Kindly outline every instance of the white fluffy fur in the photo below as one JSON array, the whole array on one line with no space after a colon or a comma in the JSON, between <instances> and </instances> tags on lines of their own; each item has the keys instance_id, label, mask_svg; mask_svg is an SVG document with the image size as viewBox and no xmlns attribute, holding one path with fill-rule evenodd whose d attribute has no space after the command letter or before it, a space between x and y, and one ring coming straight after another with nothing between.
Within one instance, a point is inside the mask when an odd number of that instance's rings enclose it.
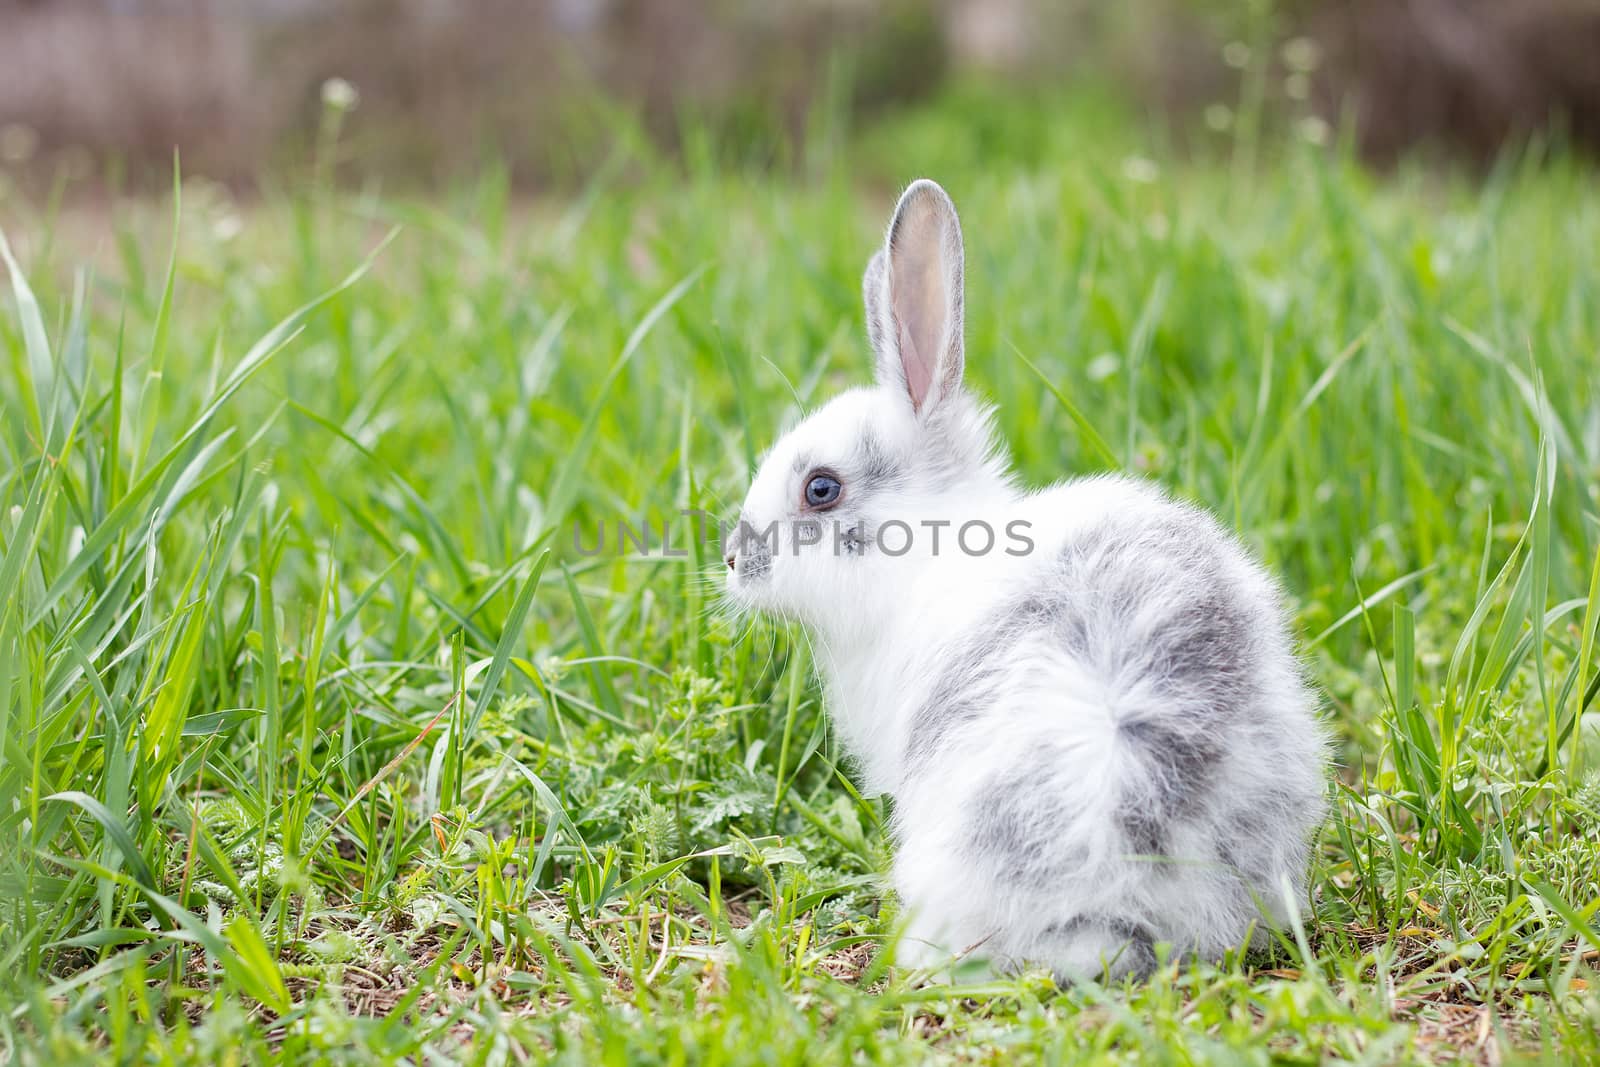
<instances>
[{"instance_id":1,"label":"white fluffy fur","mask_svg":"<svg viewBox=\"0 0 1600 1067\"><path fill-rule=\"evenodd\" d=\"M730 555L729 593L740 606L798 619L811 633L832 716L868 788L894 797L895 886L912 923L899 951L902 963L931 967L970 951L1005 967L1037 962L1070 977L1148 972L1156 943L1213 958L1247 941L1263 916L1280 923L1302 887L1308 837L1320 817L1325 755L1313 699L1301 679L1275 583L1210 516L1130 478L1098 477L1029 492L1015 485L985 409L963 388L961 237L954 209L939 186L923 181L903 195L884 249L867 271L868 328L878 359L878 386L843 393L783 437L765 458L745 500L742 517L759 530L778 522L779 539L768 561ZM797 520L877 527L895 518L911 525L912 550L894 557L872 538L857 551L839 551L830 531L817 545L799 545ZM805 480L817 468L836 473L845 490L837 508L814 513L801 506ZM995 550L971 556L952 543L958 527L978 518L1000 535ZM1034 545L1025 555L1005 552L1007 524L1021 521ZM948 521L935 552L926 522Z\"/></svg>"}]
</instances>

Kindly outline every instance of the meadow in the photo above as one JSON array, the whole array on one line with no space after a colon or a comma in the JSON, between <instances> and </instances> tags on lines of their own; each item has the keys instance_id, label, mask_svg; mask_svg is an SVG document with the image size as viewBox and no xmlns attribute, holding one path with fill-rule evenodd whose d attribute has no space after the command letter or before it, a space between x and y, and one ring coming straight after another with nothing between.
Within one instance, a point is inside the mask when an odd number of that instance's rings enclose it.
<instances>
[{"instance_id":1,"label":"meadow","mask_svg":"<svg viewBox=\"0 0 1600 1067\"><path fill-rule=\"evenodd\" d=\"M776 161L748 159L691 125L671 155L614 114L608 161L569 193L519 196L498 168L433 198L306 178L243 200L207 183L87 209L13 191L0 204L9 278L0 327L0 1051L5 1062L923 1063L1574 1063L1600 1060L1600 663L1600 200L1595 167L1548 143L1523 147L1484 172L1414 162L1377 175L1313 129L1260 135L1253 123L1187 151L1092 94L1025 100L957 87L933 103L859 129L821 119ZM968 381L989 397L1026 480L1126 469L1212 507L1281 575L1337 747L1303 921L1268 952L1205 965L1172 958L1149 983L1057 989L1043 972L922 987L891 966L896 902L884 893L886 802L854 789L797 633L723 611L717 546L684 537L685 555L578 551L620 520L685 534L684 508L732 519L753 463L797 413L870 376L858 280L900 186L920 174L939 178L961 206L967 242Z\"/></svg>"}]
</instances>

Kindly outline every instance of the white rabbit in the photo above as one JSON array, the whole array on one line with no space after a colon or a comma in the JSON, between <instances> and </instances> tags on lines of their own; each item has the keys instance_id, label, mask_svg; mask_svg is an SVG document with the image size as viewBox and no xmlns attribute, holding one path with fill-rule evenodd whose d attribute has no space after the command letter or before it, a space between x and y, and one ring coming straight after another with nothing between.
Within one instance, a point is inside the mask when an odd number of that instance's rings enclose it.
<instances>
[{"instance_id":1,"label":"white rabbit","mask_svg":"<svg viewBox=\"0 0 1600 1067\"><path fill-rule=\"evenodd\" d=\"M1322 816L1326 747L1313 696L1303 681L1275 583L1210 515L1127 477L1092 477L1033 491L1018 487L992 431L991 411L963 386L963 243L955 207L939 185L923 179L906 190L864 280L868 334L876 353L877 387L845 391L774 445L753 479L727 559L729 594L737 606L798 620L811 635L831 714L869 790L893 796L894 885L911 920L898 962L929 969L968 952L1004 969L1044 964L1063 980L1148 974L1160 943L1212 959L1263 935L1262 918L1281 924L1303 891L1309 837Z\"/></svg>"}]
</instances>

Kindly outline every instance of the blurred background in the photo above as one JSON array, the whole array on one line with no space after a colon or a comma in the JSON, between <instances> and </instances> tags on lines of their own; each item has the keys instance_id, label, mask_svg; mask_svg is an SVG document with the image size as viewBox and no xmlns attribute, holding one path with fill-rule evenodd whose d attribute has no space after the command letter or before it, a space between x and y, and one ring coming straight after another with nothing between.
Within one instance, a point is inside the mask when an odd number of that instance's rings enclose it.
<instances>
[{"instance_id":1,"label":"blurred background","mask_svg":"<svg viewBox=\"0 0 1600 1067\"><path fill-rule=\"evenodd\" d=\"M185 170L247 189L317 164L346 180L426 187L451 181L493 160L519 188L577 185L605 161L621 128L665 152L683 153L687 130L713 131L716 151L757 167L804 165L790 145L816 143L819 123L858 126L958 85L1002 83L1010 93L1096 87L1186 151L1235 134L1240 117L1297 130L1310 140L1346 138L1363 157L1381 166L1405 154L1435 154L1482 163L1508 143L1543 137L1590 150L1600 145L1600 0L1056 0L772 0L0 0L0 183L141 188L167 180L175 148ZM338 138L336 158L317 152L332 131Z\"/></svg>"}]
</instances>

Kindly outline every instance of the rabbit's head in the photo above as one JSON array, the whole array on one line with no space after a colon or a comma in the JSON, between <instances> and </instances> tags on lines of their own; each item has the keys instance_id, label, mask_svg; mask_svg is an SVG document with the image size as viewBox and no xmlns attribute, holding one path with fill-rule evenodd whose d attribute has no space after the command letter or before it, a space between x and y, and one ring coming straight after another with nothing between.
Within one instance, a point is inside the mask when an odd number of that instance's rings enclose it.
<instances>
[{"instance_id":1,"label":"rabbit's head","mask_svg":"<svg viewBox=\"0 0 1600 1067\"><path fill-rule=\"evenodd\" d=\"M953 532L938 524L972 520L1010 489L1003 461L995 448L988 410L963 387L963 242L955 207L939 184L921 179L904 191L889 226L884 247L870 260L863 281L867 329L876 360L876 387L850 389L807 417L772 447L761 464L743 504L738 527L725 545L729 590L738 604L809 621L826 619L844 603L891 591L883 583L890 572L902 575L953 549Z\"/></svg>"}]
</instances>

